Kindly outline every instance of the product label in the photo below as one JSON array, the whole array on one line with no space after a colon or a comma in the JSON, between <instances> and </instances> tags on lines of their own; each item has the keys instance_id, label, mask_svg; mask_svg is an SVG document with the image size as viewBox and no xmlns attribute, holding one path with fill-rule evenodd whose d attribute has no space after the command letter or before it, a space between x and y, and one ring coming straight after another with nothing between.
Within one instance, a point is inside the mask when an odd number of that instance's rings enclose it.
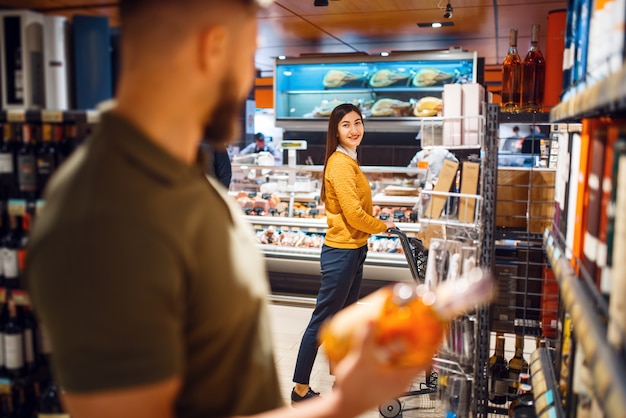
<instances>
[{"instance_id":1,"label":"product label","mask_svg":"<svg viewBox=\"0 0 626 418\"><path fill-rule=\"evenodd\" d=\"M37 341L39 342L39 352L45 355L47 355L52 352L50 339L47 331L43 323L40 323L38 328L39 332L39 337Z\"/></svg>"},{"instance_id":2,"label":"product label","mask_svg":"<svg viewBox=\"0 0 626 418\"><path fill-rule=\"evenodd\" d=\"M500 395L507 394L509 385L508 381L504 380L496 380L495 383L494 387L494 391L496 395Z\"/></svg>"},{"instance_id":3,"label":"product label","mask_svg":"<svg viewBox=\"0 0 626 418\"><path fill-rule=\"evenodd\" d=\"M5 334L4 337L5 363L5 367L10 370L14 370L19 369L24 366L23 347L23 338L22 334Z\"/></svg>"},{"instance_id":4,"label":"product label","mask_svg":"<svg viewBox=\"0 0 626 418\"><path fill-rule=\"evenodd\" d=\"M25 329L23 333L24 345L24 359L26 364L31 364L35 362L34 346L33 329Z\"/></svg>"},{"instance_id":5,"label":"product label","mask_svg":"<svg viewBox=\"0 0 626 418\"><path fill-rule=\"evenodd\" d=\"M13 162L12 155L9 153L0 153L0 174L9 174L13 173Z\"/></svg>"},{"instance_id":6,"label":"product label","mask_svg":"<svg viewBox=\"0 0 626 418\"><path fill-rule=\"evenodd\" d=\"M1 257L5 279L17 279L19 270L18 263L18 259L17 250L15 250L4 247L5 248L0 249Z\"/></svg>"},{"instance_id":7,"label":"product label","mask_svg":"<svg viewBox=\"0 0 626 418\"><path fill-rule=\"evenodd\" d=\"M4 352L4 344L2 343L0 343L0 366L4 366L5 360L4 362L5 357ZM4 340L4 333L0 333L0 342L3 342Z\"/></svg>"},{"instance_id":8,"label":"product label","mask_svg":"<svg viewBox=\"0 0 626 418\"><path fill-rule=\"evenodd\" d=\"M18 177L19 187L21 191L25 191L27 192L36 190L37 183L36 180L36 163L34 155L19 155L18 158Z\"/></svg>"},{"instance_id":9,"label":"product label","mask_svg":"<svg viewBox=\"0 0 626 418\"><path fill-rule=\"evenodd\" d=\"M37 170L39 175L46 176L50 175L54 169L54 161L52 155L45 155L47 156L42 156L37 159Z\"/></svg>"}]
</instances>

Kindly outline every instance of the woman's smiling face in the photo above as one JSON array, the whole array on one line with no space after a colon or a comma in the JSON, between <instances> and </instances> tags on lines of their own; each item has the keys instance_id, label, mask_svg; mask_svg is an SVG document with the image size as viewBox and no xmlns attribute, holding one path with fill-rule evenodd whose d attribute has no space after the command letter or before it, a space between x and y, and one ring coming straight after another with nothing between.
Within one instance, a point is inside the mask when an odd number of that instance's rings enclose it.
<instances>
[{"instance_id":1,"label":"woman's smiling face","mask_svg":"<svg viewBox=\"0 0 626 418\"><path fill-rule=\"evenodd\" d=\"M338 130L338 136L339 144L345 148L349 149L356 152L356 149L361 143L364 131L363 122L361 118L357 112L352 111L344 116L339 123Z\"/></svg>"}]
</instances>

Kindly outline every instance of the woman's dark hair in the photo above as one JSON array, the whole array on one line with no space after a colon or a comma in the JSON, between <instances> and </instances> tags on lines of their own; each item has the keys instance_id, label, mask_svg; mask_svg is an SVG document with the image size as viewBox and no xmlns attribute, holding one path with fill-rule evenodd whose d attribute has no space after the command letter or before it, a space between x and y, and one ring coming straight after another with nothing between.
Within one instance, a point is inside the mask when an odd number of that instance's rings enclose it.
<instances>
[{"instance_id":1,"label":"woman's dark hair","mask_svg":"<svg viewBox=\"0 0 626 418\"><path fill-rule=\"evenodd\" d=\"M325 187L325 173L328 160L339 144L338 131L339 124L344 117L346 115L352 112L356 112L363 121L363 115L358 107L350 103L344 103L335 107L332 112L329 119L327 132L324 165L320 195L321 201L325 202L326 198Z\"/></svg>"}]
</instances>

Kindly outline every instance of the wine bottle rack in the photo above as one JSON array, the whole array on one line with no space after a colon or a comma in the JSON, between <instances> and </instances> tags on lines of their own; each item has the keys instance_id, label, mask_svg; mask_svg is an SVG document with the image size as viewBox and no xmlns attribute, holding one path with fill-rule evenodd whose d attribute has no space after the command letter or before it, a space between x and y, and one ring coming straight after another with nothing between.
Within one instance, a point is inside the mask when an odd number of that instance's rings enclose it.
<instances>
[{"instance_id":1,"label":"wine bottle rack","mask_svg":"<svg viewBox=\"0 0 626 418\"><path fill-rule=\"evenodd\" d=\"M595 382L593 386L594 394L606 417L622 417L626 407L626 362L607 341L607 328L605 323L595 307L596 303L593 292L575 272L569 260L565 255L563 246L552 232L546 230L544 237L544 247L549 261L553 269L560 287L561 299L565 309L570 313L575 331L576 340L584 355L584 359L592 374Z\"/></svg>"}]
</instances>

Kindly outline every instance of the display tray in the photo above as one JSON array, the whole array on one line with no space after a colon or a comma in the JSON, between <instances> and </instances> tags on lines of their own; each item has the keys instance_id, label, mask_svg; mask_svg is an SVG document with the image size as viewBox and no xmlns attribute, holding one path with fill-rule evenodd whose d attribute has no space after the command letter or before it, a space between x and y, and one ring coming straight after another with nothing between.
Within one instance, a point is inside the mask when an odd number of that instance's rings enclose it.
<instances>
[{"instance_id":1,"label":"display tray","mask_svg":"<svg viewBox=\"0 0 626 418\"><path fill-rule=\"evenodd\" d=\"M418 201L418 196L396 196L390 195L383 193L378 193L373 196L373 204L381 206L395 206L412 207L416 205Z\"/></svg>"}]
</instances>

